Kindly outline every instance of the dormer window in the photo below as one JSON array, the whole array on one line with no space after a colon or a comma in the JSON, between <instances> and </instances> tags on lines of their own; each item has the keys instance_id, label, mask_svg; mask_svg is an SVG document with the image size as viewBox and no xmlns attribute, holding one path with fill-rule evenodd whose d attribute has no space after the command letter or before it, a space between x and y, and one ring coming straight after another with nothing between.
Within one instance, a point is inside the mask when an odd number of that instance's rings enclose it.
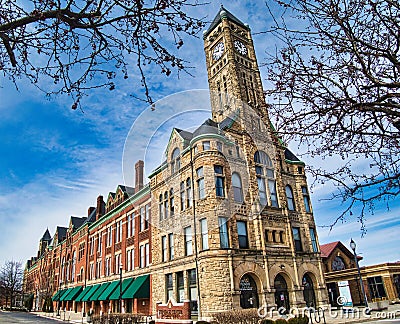
<instances>
[{"instance_id":1,"label":"dormer window","mask_svg":"<svg viewBox=\"0 0 400 324\"><path fill-rule=\"evenodd\" d=\"M171 171L172 173L176 173L180 168L180 150L177 148L175 148L172 153L171 158Z\"/></svg>"}]
</instances>

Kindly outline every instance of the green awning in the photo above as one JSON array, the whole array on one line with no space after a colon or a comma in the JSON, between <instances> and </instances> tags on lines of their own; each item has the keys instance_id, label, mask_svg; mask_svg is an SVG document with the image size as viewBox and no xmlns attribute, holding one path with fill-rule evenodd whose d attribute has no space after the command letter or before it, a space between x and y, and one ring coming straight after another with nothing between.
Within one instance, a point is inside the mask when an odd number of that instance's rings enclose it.
<instances>
[{"instance_id":1,"label":"green awning","mask_svg":"<svg viewBox=\"0 0 400 324\"><path fill-rule=\"evenodd\" d=\"M110 283L109 285L98 298L97 300L102 301L108 300L109 297L113 292L119 284L119 280L118 280Z\"/></svg>"},{"instance_id":2,"label":"green awning","mask_svg":"<svg viewBox=\"0 0 400 324\"><path fill-rule=\"evenodd\" d=\"M101 284L97 284L97 285L92 286L90 291L86 293L84 297L83 296L82 301L90 301L93 294L100 288Z\"/></svg>"},{"instance_id":3,"label":"green awning","mask_svg":"<svg viewBox=\"0 0 400 324\"><path fill-rule=\"evenodd\" d=\"M54 301L56 300L57 302L60 296L61 295L68 289L60 289L62 290L58 290L56 293L52 298L53 302Z\"/></svg>"},{"instance_id":4,"label":"green awning","mask_svg":"<svg viewBox=\"0 0 400 324\"><path fill-rule=\"evenodd\" d=\"M144 276L137 277L134 281L127 289L123 294L122 297L123 299L140 298L150 298L150 280L149 275L142 275Z\"/></svg>"},{"instance_id":5,"label":"green awning","mask_svg":"<svg viewBox=\"0 0 400 324\"><path fill-rule=\"evenodd\" d=\"M64 293L60 294L59 297L59 301L62 301L66 299L64 298L68 296L67 295L71 292L73 288L69 288L65 290Z\"/></svg>"},{"instance_id":6,"label":"green awning","mask_svg":"<svg viewBox=\"0 0 400 324\"><path fill-rule=\"evenodd\" d=\"M129 287L135 279L133 278L126 278L128 279L124 279L122 283L122 293L124 293ZM118 286L110 296L109 299L112 300L117 300L119 299L120 291L120 287L118 283Z\"/></svg>"},{"instance_id":7,"label":"green awning","mask_svg":"<svg viewBox=\"0 0 400 324\"><path fill-rule=\"evenodd\" d=\"M76 297L75 301L82 301L82 300L85 296L85 295L89 293L93 287L94 286L86 286L88 287L84 288L82 292Z\"/></svg>"},{"instance_id":8,"label":"green awning","mask_svg":"<svg viewBox=\"0 0 400 324\"><path fill-rule=\"evenodd\" d=\"M92 295L91 300L95 300L94 301L98 300L99 297L105 290L110 284L110 282L106 282L106 283L101 284L100 288L96 290L96 292Z\"/></svg>"},{"instance_id":9,"label":"green awning","mask_svg":"<svg viewBox=\"0 0 400 324\"><path fill-rule=\"evenodd\" d=\"M75 300L75 299L80 293L83 289L83 287L82 286L78 286L78 287L71 288L73 289L65 296L63 300L66 301L70 301Z\"/></svg>"}]
</instances>

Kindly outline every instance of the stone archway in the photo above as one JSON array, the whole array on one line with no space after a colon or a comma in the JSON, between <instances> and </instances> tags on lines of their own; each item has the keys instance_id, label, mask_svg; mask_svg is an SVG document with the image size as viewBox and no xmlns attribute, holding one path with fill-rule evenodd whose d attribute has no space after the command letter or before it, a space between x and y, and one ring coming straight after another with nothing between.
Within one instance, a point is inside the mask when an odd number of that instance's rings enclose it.
<instances>
[{"instance_id":1,"label":"stone archway","mask_svg":"<svg viewBox=\"0 0 400 324\"><path fill-rule=\"evenodd\" d=\"M302 280L303 292L304 301L305 301L307 307L311 307L315 308L316 306L316 301L313 281L308 273L304 273Z\"/></svg>"},{"instance_id":2,"label":"stone archway","mask_svg":"<svg viewBox=\"0 0 400 324\"><path fill-rule=\"evenodd\" d=\"M257 283L249 273L247 273L242 276L239 283L240 295L240 305L243 309L254 308L258 308L259 306L258 291Z\"/></svg>"},{"instance_id":3,"label":"stone archway","mask_svg":"<svg viewBox=\"0 0 400 324\"><path fill-rule=\"evenodd\" d=\"M277 274L274 280L275 296L275 303L278 309L278 310L283 307L286 311L281 313L286 313L290 308L290 302L288 290L288 285L286 280L282 274Z\"/></svg>"}]
</instances>

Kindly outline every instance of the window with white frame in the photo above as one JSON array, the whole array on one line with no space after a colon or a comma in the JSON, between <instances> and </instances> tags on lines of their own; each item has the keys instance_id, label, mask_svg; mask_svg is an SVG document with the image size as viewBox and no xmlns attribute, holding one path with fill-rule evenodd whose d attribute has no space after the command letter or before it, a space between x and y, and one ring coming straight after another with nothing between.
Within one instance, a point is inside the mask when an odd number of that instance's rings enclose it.
<instances>
[{"instance_id":1,"label":"window with white frame","mask_svg":"<svg viewBox=\"0 0 400 324\"><path fill-rule=\"evenodd\" d=\"M145 244L141 244L143 245L140 245L139 250L140 268L144 268L146 265L146 255Z\"/></svg>"},{"instance_id":2,"label":"window with white frame","mask_svg":"<svg viewBox=\"0 0 400 324\"><path fill-rule=\"evenodd\" d=\"M229 248L229 239L228 232L227 219L224 217L218 217L219 229L220 243L220 247L223 248Z\"/></svg>"},{"instance_id":3,"label":"window with white frame","mask_svg":"<svg viewBox=\"0 0 400 324\"><path fill-rule=\"evenodd\" d=\"M174 258L174 238L173 233L169 233L171 234L168 234L168 238L169 252L169 260L173 260Z\"/></svg>"},{"instance_id":4,"label":"window with white frame","mask_svg":"<svg viewBox=\"0 0 400 324\"><path fill-rule=\"evenodd\" d=\"M94 263L90 263L89 274L89 279L92 280L94 279Z\"/></svg>"},{"instance_id":5,"label":"window with white frame","mask_svg":"<svg viewBox=\"0 0 400 324\"><path fill-rule=\"evenodd\" d=\"M186 207L185 202L185 183L182 181L180 185L180 204L181 210L182 212L185 208Z\"/></svg>"},{"instance_id":6,"label":"window with white frame","mask_svg":"<svg viewBox=\"0 0 400 324\"><path fill-rule=\"evenodd\" d=\"M269 197L271 206L278 207L278 201L276 187L275 175L273 166L272 161L266 153L262 151L257 151L254 156L255 168L257 176L258 187L259 191L260 205L264 206L268 204L267 197L267 190L266 184L268 185Z\"/></svg>"},{"instance_id":7,"label":"window with white frame","mask_svg":"<svg viewBox=\"0 0 400 324\"><path fill-rule=\"evenodd\" d=\"M179 171L180 167L180 150L177 148L175 148L172 153L171 158L171 173L174 173Z\"/></svg>"},{"instance_id":8,"label":"window with white frame","mask_svg":"<svg viewBox=\"0 0 400 324\"><path fill-rule=\"evenodd\" d=\"M115 243L117 243L121 242L122 238L122 220L118 221L117 220L115 231Z\"/></svg>"},{"instance_id":9,"label":"window with white frame","mask_svg":"<svg viewBox=\"0 0 400 324\"><path fill-rule=\"evenodd\" d=\"M97 240L97 250L99 257L102 253L102 233L101 231L98 235Z\"/></svg>"},{"instance_id":10,"label":"window with white frame","mask_svg":"<svg viewBox=\"0 0 400 324\"><path fill-rule=\"evenodd\" d=\"M150 247L149 243L146 243L145 246L145 266L149 266L150 264Z\"/></svg>"},{"instance_id":11,"label":"window with white frame","mask_svg":"<svg viewBox=\"0 0 400 324\"><path fill-rule=\"evenodd\" d=\"M128 215L127 220L127 237L132 237L134 234L134 214L132 213Z\"/></svg>"},{"instance_id":12,"label":"window with white frame","mask_svg":"<svg viewBox=\"0 0 400 324\"><path fill-rule=\"evenodd\" d=\"M126 252L126 259L127 257L126 264L126 269L127 271L131 271L134 270L134 249L132 248L133 249L128 249Z\"/></svg>"},{"instance_id":13,"label":"window with white frame","mask_svg":"<svg viewBox=\"0 0 400 324\"><path fill-rule=\"evenodd\" d=\"M105 262L105 276L110 276L111 272L111 257L106 257Z\"/></svg>"},{"instance_id":14,"label":"window with white frame","mask_svg":"<svg viewBox=\"0 0 400 324\"><path fill-rule=\"evenodd\" d=\"M202 143L202 147L203 151L208 150L210 150L210 141L203 141Z\"/></svg>"},{"instance_id":15,"label":"window with white frame","mask_svg":"<svg viewBox=\"0 0 400 324\"><path fill-rule=\"evenodd\" d=\"M121 254L117 254L116 256L115 254L115 269L114 273L117 274L119 274L120 270L121 266L122 268L121 258Z\"/></svg>"},{"instance_id":16,"label":"window with white frame","mask_svg":"<svg viewBox=\"0 0 400 324\"><path fill-rule=\"evenodd\" d=\"M163 262L167 261L168 257L167 255L168 255L167 238L167 236L163 236L161 237L162 247L162 262Z\"/></svg>"},{"instance_id":17,"label":"window with white frame","mask_svg":"<svg viewBox=\"0 0 400 324\"><path fill-rule=\"evenodd\" d=\"M201 239L201 246L202 250L206 250L209 248L208 241L208 230L207 219L205 218L200 220Z\"/></svg>"},{"instance_id":18,"label":"window with white frame","mask_svg":"<svg viewBox=\"0 0 400 324\"><path fill-rule=\"evenodd\" d=\"M234 172L232 175L232 184L234 197L234 201L238 203L243 203L243 198L242 183L240 175L238 173Z\"/></svg>"},{"instance_id":19,"label":"window with white frame","mask_svg":"<svg viewBox=\"0 0 400 324\"><path fill-rule=\"evenodd\" d=\"M112 244L113 243L112 238L112 234L113 230L112 226L109 226L107 229L107 247L110 247Z\"/></svg>"},{"instance_id":20,"label":"window with white frame","mask_svg":"<svg viewBox=\"0 0 400 324\"><path fill-rule=\"evenodd\" d=\"M101 276L102 260L97 260L96 265L96 278L100 278Z\"/></svg>"},{"instance_id":21,"label":"window with white frame","mask_svg":"<svg viewBox=\"0 0 400 324\"><path fill-rule=\"evenodd\" d=\"M193 253L192 236L192 230L191 226L187 226L189 227L184 228L185 249L185 254L186 256L194 254Z\"/></svg>"},{"instance_id":22,"label":"window with white frame","mask_svg":"<svg viewBox=\"0 0 400 324\"><path fill-rule=\"evenodd\" d=\"M169 210L169 202L168 191L165 191L164 196L164 218L168 218Z\"/></svg>"},{"instance_id":23,"label":"window with white frame","mask_svg":"<svg viewBox=\"0 0 400 324\"><path fill-rule=\"evenodd\" d=\"M203 167L201 167L196 170L197 180L198 199L204 199L205 197L205 188L204 175L204 171Z\"/></svg>"},{"instance_id":24,"label":"window with white frame","mask_svg":"<svg viewBox=\"0 0 400 324\"><path fill-rule=\"evenodd\" d=\"M187 201L186 206L189 207L187 208L192 207L192 191L191 180L189 177L186 181L186 197Z\"/></svg>"}]
</instances>

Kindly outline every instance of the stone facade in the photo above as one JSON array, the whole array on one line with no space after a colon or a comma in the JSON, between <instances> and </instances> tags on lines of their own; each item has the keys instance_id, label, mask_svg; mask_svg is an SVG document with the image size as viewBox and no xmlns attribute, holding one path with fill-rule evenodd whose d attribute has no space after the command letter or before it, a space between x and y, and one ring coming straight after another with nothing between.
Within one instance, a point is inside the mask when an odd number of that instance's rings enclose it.
<instances>
[{"instance_id":1,"label":"stone facade","mask_svg":"<svg viewBox=\"0 0 400 324\"><path fill-rule=\"evenodd\" d=\"M249 29L224 9L221 10L204 37L207 66L212 102L212 120L207 121L192 133L174 129L166 152L167 160L150 176L151 184L153 213L153 301L164 303L172 296L176 300L192 300L194 310L205 318L216 312L241 307L246 308L264 305L277 307L285 305L290 306L306 306L305 287L311 285L314 297L306 301L314 306L327 304L326 289L313 216L309 199L304 164L295 157L276 136L270 124L259 72ZM196 291L191 290L188 273L193 268L196 274ZM169 256L169 235L173 235L174 257ZM287 288L275 287L277 277L285 280ZM234 41L240 41L247 51L239 53ZM171 210L170 192L174 193L173 206ZM183 273L183 288L178 278ZM172 274L172 284L168 290L168 283ZM206 222L207 228L204 234L202 227ZM190 236L184 234L189 227ZM291 190L287 198L289 185Z\"/></svg>"}]
</instances>

